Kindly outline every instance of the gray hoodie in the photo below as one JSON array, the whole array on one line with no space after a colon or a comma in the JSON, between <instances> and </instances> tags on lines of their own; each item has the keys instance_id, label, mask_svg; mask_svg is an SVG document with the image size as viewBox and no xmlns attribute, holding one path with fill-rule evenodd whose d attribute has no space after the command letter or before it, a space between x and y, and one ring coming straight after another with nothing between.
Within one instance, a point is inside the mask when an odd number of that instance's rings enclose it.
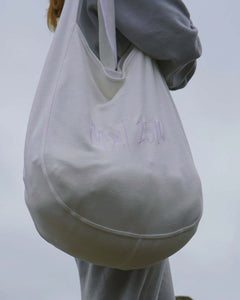
<instances>
[{"instance_id":1,"label":"gray hoodie","mask_svg":"<svg viewBox=\"0 0 240 300\"><path fill-rule=\"evenodd\" d=\"M191 21L189 12L184 3L180 0L115 0L116 36L118 57L119 59L129 46L133 44L143 52L157 61L158 66L162 73L170 90L175 90L184 88L195 72L197 64L196 60L202 55L202 46L198 34L198 30ZM79 20L79 25L90 47L99 59L98 33L97 0L82 0L83 2Z\"/></svg>"}]
</instances>

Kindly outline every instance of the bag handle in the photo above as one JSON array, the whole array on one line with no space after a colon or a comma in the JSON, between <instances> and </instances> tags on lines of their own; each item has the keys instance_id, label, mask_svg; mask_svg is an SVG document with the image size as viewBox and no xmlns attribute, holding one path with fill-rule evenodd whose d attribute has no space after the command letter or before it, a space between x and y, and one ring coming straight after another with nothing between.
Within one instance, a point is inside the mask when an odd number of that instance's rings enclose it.
<instances>
[{"instance_id":1,"label":"bag handle","mask_svg":"<svg viewBox=\"0 0 240 300\"><path fill-rule=\"evenodd\" d=\"M117 66L117 48L116 39L115 16L115 5L114 0L98 0L97 4L98 8L99 33L99 56L101 61L105 68L116 71Z\"/></svg>"}]
</instances>

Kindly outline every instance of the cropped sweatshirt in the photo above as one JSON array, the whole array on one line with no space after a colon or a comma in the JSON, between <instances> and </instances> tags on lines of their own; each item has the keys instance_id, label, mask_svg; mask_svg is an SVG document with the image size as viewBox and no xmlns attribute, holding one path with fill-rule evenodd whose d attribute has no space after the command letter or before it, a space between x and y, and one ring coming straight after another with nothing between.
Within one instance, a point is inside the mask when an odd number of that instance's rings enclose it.
<instances>
[{"instance_id":1,"label":"cropped sweatshirt","mask_svg":"<svg viewBox=\"0 0 240 300\"><path fill-rule=\"evenodd\" d=\"M185 87L195 72L197 64L197 59L202 55L202 48L198 33L198 29L194 26L187 8L182 0L115 0L116 39L118 60L131 44L132 44L147 55L156 60L158 67L165 79L170 90L176 90ZM99 59L98 17L97 12L97 0L83 0L79 18L79 25L86 39L89 46Z\"/></svg>"}]
</instances>

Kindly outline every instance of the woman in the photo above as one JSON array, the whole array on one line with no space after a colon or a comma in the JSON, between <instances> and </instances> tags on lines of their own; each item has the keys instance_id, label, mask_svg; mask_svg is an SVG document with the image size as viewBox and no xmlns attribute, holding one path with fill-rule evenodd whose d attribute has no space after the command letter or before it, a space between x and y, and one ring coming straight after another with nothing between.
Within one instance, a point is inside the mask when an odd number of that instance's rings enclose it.
<instances>
[{"instance_id":1,"label":"woman","mask_svg":"<svg viewBox=\"0 0 240 300\"><path fill-rule=\"evenodd\" d=\"M156 60L170 90L176 90L185 87L193 75L196 69L197 59L202 55L202 48L198 35L198 31L191 21L189 12L184 4L181 0L116 0L115 5L116 31L118 60L132 43L142 51ZM169 263L169 258L147 268L142 269L125 271L116 269L99 266L80 259L76 258L80 279L82 300L155 300L159 299L164 300L175 300ZM82 8L80 14L79 25L90 47L99 59L97 0L82 0ZM57 21L60 16L64 4L64 0L50 0L47 18L48 26L51 31L55 31L57 25ZM176 299L190 299L190 298L178 297Z\"/></svg>"}]
</instances>

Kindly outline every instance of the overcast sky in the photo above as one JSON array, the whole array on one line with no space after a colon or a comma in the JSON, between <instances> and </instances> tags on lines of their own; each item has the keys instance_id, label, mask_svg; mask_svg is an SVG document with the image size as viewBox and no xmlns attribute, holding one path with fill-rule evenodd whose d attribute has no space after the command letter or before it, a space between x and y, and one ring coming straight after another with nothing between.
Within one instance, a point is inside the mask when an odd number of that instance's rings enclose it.
<instances>
[{"instance_id":1,"label":"overcast sky","mask_svg":"<svg viewBox=\"0 0 240 300\"><path fill-rule=\"evenodd\" d=\"M184 1L198 30L203 49L202 57L198 61L197 71L185 89L171 92L181 118L192 152L193 157L202 182L204 201L204 214L197 233L187 246L170 258L175 294L189 295L196 300L239 300L240 246L239 238L240 222L239 218L240 204L240 184L239 180L240 160L240 99L239 95L240 79L240 21L239 17L240 5L238 0ZM0 34L1 38L0 57L0 99L1 103L0 116L0 249L0 300L7 300L75 300L80 299L80 288L77 268L74 259L51 245L41 238L34 226L24 201L24 188L22 179L24 138L31 106L42 69L53 35L48 30L46 23L47 0L34 1L30 0L0 0Z\"/></svg>"}]
</instances>

